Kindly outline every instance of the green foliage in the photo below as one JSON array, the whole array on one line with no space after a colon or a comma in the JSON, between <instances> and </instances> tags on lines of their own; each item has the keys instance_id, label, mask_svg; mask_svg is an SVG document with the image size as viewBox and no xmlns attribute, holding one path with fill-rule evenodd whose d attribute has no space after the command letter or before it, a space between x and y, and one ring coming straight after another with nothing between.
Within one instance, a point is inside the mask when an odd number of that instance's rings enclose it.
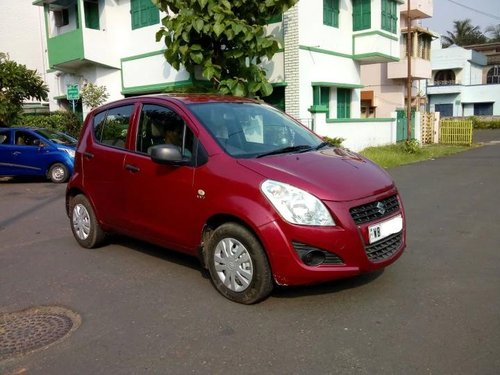
<instances>
[{"instance_id":1,"label":"green foliage","mask_svg":"<svg viewBox=\"0 0 500 375\"><path fill-rule=\"evenodd\" d=\"M276 37L265 35L265 27L270 17L281 14L295 4L297 0L152 0L159 8L168 14L162 20L163 27L156 34L157 41L164 40L166 45L165 58L177 71L183 65L191 76L195 76L195 70L201 68L202 75L211 82L214 88L220 93L241 96L269 96L272 92L272 86L267 80L265 70L259 65L264 57L270 60L280 47Z\"/></svg>"},{"instance_id":2,"label":"green foliage","mask_svg":"<svg viewBox=\"0 0 500 375\"><path fill-rule=\"evenodd\" d=\"M489 26L485 29L485 33L488 34L489 34L488 42L491 43L496 42L500 42L500 24L495 25L497 26Z\"/></svg>"},{"instance_id":3,"label":"green foliage","mask_svg":"<svg viewBox=\"0 0 500 375\"><path fill-rule=\"evenodd\" d=\"M38 100L47 100L48 89L41 78L36 71L28 69L25 65L19 64L9 59L8 55L4 53L0 53L0 126L9 126L22 111L22 102L31 98Z\"/></svg>"},{"instance_id":4,"label":"green foliage","mask_svg":"<svg viewBox=\"0 0 500 375\"><path fill-rule=\"evenodd\" d=\"M15 120L12 125L14 127L25 127L44 128L48 128L64 132L75 137L78 137L82 124L80 120L73 112L63 111L57 111L49 114L20 114Z\"/></svg>"},{"instance_id":5,"label":"green foliage","mask_svg":"<svg viewBox=\"0 0 500 375\"><path fill-rule=\"evenodd\" d=\"M80 93L81 98L84 105L92 109L96 108L105 102L109 97L109 95L105 86L99 86L93 83L87 83L83 88Z\"/></svg>"},{"instance_id":6,"label":"green foliage","mask_svg":"<svg viewBox=\"0 0 500 375\"><path fill-rule=\"evenodd\" d=\"M454 32L447 31L447 35L442 37L443 47L446 48L452 45L464 46L469 45L487 43L487 37L481 32L480 27L472 25L470 18L463 20L454 20Z\"/></svg>"},{"instance_id":7,"label":"green foliage","mask_svg":"<svg viewBox=\"0 0 500 375\"><path fill-rule=\"evenodd\" d=\"M432 160L436 158L449 155L470 149L470 147L464 146L435 144L422 147L418 153L409 153L406 151L404 142L399 143L386 146L374 147L370 147L363 150L360 153L384 168L389 168L405 164L426 160Z\"/></svg>"},{"instance_id":8,"label":"green foliage","mask_svg":"<svg viewBox=\"0 0 500 375\"><path fill-rule=\"evenodd\" d=\"M472 120L473 124L473 128L478 129L500 129L500 118L480 117L470 117L467 119Z\"/></svg>"},{"instance_id":9,"label":"green foliage","mask_svg":"<svg viewBox=\"0 0 500 375\"><path fill-rule=\"evenodd\" d=\"M404 145L403 148L404 152L408 153L409 154L416 154L420 152L421 151L421 147L419 142L415 139L412 139L404 141Z\"/></svg>"},{"instance_id":10,"label":"green foliage","mask_svg":"<svg viewBox=\"0 0 500 375\"><path fill-rule=\"evenodd\" d=\"M331 138L327 136L324 136L322 137L323 141L328 142L330 145L338 147L341 147L344 140L346 139L339 137L337 137Z\"/></svg>"}]
</instances>

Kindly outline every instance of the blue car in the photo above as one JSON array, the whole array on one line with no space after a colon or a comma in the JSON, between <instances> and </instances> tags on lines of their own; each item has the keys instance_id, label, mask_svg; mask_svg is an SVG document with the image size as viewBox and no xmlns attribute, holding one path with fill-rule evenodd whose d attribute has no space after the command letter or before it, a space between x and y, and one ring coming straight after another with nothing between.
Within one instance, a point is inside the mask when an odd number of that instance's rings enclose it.
<instances>
[{"instance_id":1,"label":"blue car","mask_svg":"<svg viewBox=\"0 0 500 375\"><path fill-rule=\"evenodd\" d=\"M73 172L75 149L77 140L63 133L47 129L29 128L0 128L0 176L43 176L56 183L66 182Z\"/></svg>"}]
</instances>

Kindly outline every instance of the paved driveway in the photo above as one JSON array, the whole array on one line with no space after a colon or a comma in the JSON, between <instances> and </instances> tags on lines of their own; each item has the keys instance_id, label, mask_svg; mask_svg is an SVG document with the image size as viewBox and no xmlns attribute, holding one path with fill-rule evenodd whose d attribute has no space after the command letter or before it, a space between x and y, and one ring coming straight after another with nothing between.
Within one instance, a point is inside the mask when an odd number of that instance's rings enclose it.
<instances>
[{"instance_id":1,"label":"paved driveway","mask_svg":"<svg viewBox=\"0 0 500 375\"><path fill-rule=\"evenodd\" d=\"M218 295L195 260L153 246L123 238L104 248L91 251L79 248L71 235L63 207L64 186L47 183L0 183L0 312L12 312L35 306L56 306L68 308L79 315L81 325L64 340L45 349L0 362L0 373L59 374L357 374L498 374L500 370L500 144L494 143L449 157L391 169L405 202L408 220L408 249L401 259L383 272L318 286L278 289L265 301L255 306L243 306L228 301ZM499 140L494 133L489 133L488 142Z\"/></svg>"}]
</instances>

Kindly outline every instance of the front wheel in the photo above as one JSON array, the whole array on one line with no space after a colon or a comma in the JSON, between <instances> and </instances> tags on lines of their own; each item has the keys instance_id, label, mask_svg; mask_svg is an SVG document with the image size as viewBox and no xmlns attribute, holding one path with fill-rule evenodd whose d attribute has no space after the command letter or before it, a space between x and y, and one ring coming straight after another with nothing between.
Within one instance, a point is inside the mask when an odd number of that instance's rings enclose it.
<instances>
[{"instance_id":1,"label":"front wheel","mask_svg":"<svg viewBox=\"0 0 500 375\"><path fill-rule=\"evenodd\" d=\"M273 289L272 275L267 257L260 243L248 229L236 223L226 223L217 228L207 243L208 266L212 281L218 291L227 298L233 301L244 304L253 304L267 297Z\"/></svg>"},{"instance_id":2,"label":"front wheel","mask_svg":"<svg viewBox=\"0 0 500 375\"><path fill-rule=\"evenodd\" d=\"M50 167L48 174L48 176L52 182L56 183L60 183L64 182L68 179L69 175L68 169L67 168L64 164L60 163L56 163Z\"/></svg>"},{"instance_id":3,"label":"front wheel","mask_svg":"<svg viewBox=\"0 0 500 375\"><path fill-rule=\"evenodd\" d=\"M88 248L93 248L97 247L103 243L106 235L99 224L91 204L85 196L80 194L74 197L70 200L70 221L73 234L78 243L83 247Z\"/></svg>"}]
</instances>

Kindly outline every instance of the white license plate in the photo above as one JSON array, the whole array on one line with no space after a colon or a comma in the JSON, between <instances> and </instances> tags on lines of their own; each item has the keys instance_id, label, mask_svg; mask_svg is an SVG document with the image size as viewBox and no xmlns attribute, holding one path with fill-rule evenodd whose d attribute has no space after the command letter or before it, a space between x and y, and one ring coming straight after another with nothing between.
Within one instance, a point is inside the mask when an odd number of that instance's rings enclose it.
<instances>
[{"instance_id":1,"label":"white license plate","mask_svg":"<svg viewBox=\"0 0 500 375\"><path fill-rule=\"evenodd\" d=\"M371 244L382 239L399 232L403 229L403 220L401 214L395 217L388 220L375 225L369 226L369 240L370 244Z\"/></svg>"}]
</instances>

